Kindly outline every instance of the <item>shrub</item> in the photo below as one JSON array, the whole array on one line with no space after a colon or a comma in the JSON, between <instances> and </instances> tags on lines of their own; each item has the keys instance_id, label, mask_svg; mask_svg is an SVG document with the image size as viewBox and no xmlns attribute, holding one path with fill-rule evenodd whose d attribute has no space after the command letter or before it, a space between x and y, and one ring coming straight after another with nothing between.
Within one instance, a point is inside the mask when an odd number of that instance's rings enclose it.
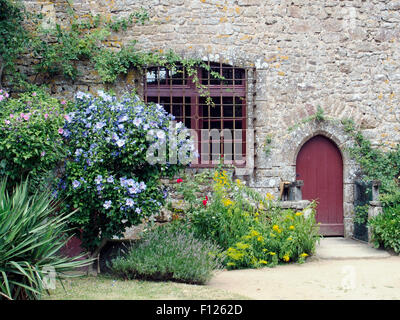
<instances>
[{"instance_id":1,"label":"shrub","mask_svg":"<svg viewBox=\"0 0 400 320\"><path fill-rule=\"evenodd\" d=\"M1 106L0 111L0 176L8 178L8 187L13 188L21 179L25 179L29 174L33 190L39 187L45 187L54 180L53 170L65 155L62 140L62 136L59 131L63 127L65 111L63 104L56 99L52 98L39 88L36 92L24 93L15 99L7 99L7 94L0 94L0 102Z\"/></svg>"},{"instance_id":2,"label":"shrub","mask_svg":"<svg viewBox=\"0 0 400 320\"><path fill-rule=\"evenodd\" d=\"M196 239L194 235L182 227L174 225L169 225L162 227L157 227L147 232L138 244L133 246L125 257L120 257L112 261L112 268L114 272L123 277L128 279L137 278L155 280L173 280L178 282L182 282L196 284L204 284L212 277L213 271L221 268L221 266L218 247L209 241Z\"/></svg>"},{"instance_id":3,"label":"shrub","mask_svg":"<svg viewBox=\"0 0 400 320\"><path fill-rule=\"evenodd\" d=\"M388 248L393 249L396 253L400 253L400 204L395 207L389 207L385 208L383 213L369 220L368 223L371 228L372 237L371 241L374 243L375 247L383 246L384 248Z\"/></svg>"},{"instance_id":4,"label":"shrub","mask_svg":"<svg viewBox=\"0 0 400 320\"><path fill-rule=\"evenodd\" d=\"M83 257L68 258L58 254L60 248L64 246L68 240L65 236L67 220L71 214L63 215L54 215L55 207L50 194L45 192L37 193L32 196L28 196L28 182L16 186L11 196L6 190L6 181L2 180L0 184L0 298L13 299L39 299L45 290L43 281L48 271L54 271L54 275L60 280L66 276L65 272L87 265L90 261L80 259Z\"/></svg>"},{"instance_id":5,"label":"shrub","mask_svg":"<svg viewBox=\"0 0 400 320\"><path fill-rule=\"evenodd\" d=\"M301 212L294 212L290 210L284 210L279 207L279 203L275 202L272 195L268 193L264 196L248 187L240 180L233 181L227 171L219 168L213 173L213 194L199 196L201 191L198 185L207 180L206 173L199 174L193 179L184 179L178 184L177 191L183 195L188 204L184 213L179 219L198 237L202 239L212 239L225 250L226 258L223 262L230 268L258 267L264 265L273 266L280 262L287 262L291 261L304 262L305 258L314 252L316 244L319 240L318 227L315 220L315 205L313 204Z\"/></svg>"},{"instance_id":6,"label":"shrub","mask_svg":"<svg viewBox=\"0 0 400 320\"><path fill-rule=\"evenodd\" d=\"M318 229L315 222L314 211L311 206L303 211L294 212L291 210L286 210L282 211L277 214L272 214L269 221L260 222L260 219L251 227L247 234L243 236L232 246L228 248L226 252L227 258L226 263L229 268L259 267L265 265L272 267L279 263L296 262L303 263L307 257L313 254L315 250L315 245L319 238Z\"/></svg>"},{"instance_id":7,"label":"shrub","mask_svg":"<svg viewBox=\"0 0 400 320\"><path fill-rule=\"evenodd\" d=\"M65 174L59 182L60 196L65 198L65 209L74 208L80 209L70 220L71 224L83 229L83 245L90 250L95 249L103 239L122 235L125 228L137 224L158 212L164 200L164 194L160 187L159 178L164 175L172 175L189 163L192 144L188 136L188 130L180 123L172 127L173 117L165 112L162 106L152 104L146 105L134 94L124 96L120 99L100 91L98 98L84 93L78 93L75 104L66 118L66 123L62 130L69 150L69 157L65 167ZM176 137L175 143L171 143L171 136ZM170 143L170 149L165 147ZM173 155L177 156L174 162Z\"/></svg>"}]
</instances>

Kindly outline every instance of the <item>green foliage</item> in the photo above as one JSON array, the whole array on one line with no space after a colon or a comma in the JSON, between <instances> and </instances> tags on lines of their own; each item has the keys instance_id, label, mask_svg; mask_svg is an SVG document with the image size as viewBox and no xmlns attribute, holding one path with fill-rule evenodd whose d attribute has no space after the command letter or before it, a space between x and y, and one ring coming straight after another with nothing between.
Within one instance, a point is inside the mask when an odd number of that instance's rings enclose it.
<instances>
[{"instance_id":1,"label":"green foliage","mask_svg":"<svg viewBox=\"0 0 400 320\"><path fill-rule=\"evenodd\" d=\"M384 209L384 213L377 216L369 220L368 224L371 228L372 234L372 241L377 248L380 246L393 249L396 253L400 253L400 205L393 207L388 207Z\"/></svg>"},{"instance_id":2,"label":"green foliage","mask_svg":"<svg viewBox=\"0 0 400 320\"><path fill-rule=\"evenodd\" d=\"M87 265L92 262L81 257L70 258L61 256L58 251L65 245L68 240L65 235L67 230L66 225L72 213L61 215L55 215L56 204L52 200L51 195L47 192L41 192L29 197L27 182L16 186L11 195L7 190L6 181L4 178L0 183L0 298L13 299L39 299L45 290L43 279L47 275L46 270L54 270L55 276L59 279L66 277L66 273L80 267Z\"/></svg>"},{"instance_id":3,"label":"green foliage","mask_svg":"<svg viewBox=\"0 0 400 320\"><path fill-rule=\"evenodd\" d=\"M52 171L63 158L65 154L62 138L58 131L64 125L65 105L56 99L51 97L39 88L37 91L23 93L17 98L0 101L0 176L8 178L10 188L19 182L21 178L24 179L29 175L32 182L32 189L47 187L51 182Z\"/></svg>"},{"instance_id":4,"label":"green foliage","mask_svg":"<svg viewBox=\"0 0 400 320\"><path fill-rule=\"evenodd\" d=\"M7 71L15 74L15 62L18 57L25 49L29 41L27 35L27 31L23 28L23 23L26 13L20 1L0 0L0 89L2 86L3 71Z\"/></svg>"},{"instance_id":5,"label":"green foliage","mask_svg":"<svg viewBox=\"0 0 400 320\"><path fill-rule=\"evenodd\" d=\"M346 132L354 138L355 144L354 146L349 148L349 151L352 157L357 161L361 168L363 173L363 180L367 181L376 180L381 181L380 192L381 194L380 199L384 206L395 206L400 203L400 190L399 186L400 172L400 145L397 145L396 149L386 152L383 151L377 148L373 148L370 141L365 138L360 131L356 129L353 121L349 120L345 120L341 122L344 124Z\"/></svg>"},{"instance_id":6,"label":"green foliage","mask_svg":"<svg viewBox=\"0 0 400 320\"><path fill-rule=\"evenodd\" d=\"M220 249L210 241L196 239L193 234L180 226L175 224L169 225L156 227L146 232L141 240L130 249L126 256L120 257L112 261L112 268L115 273L127 279L138 278L152 280L171 280L181 282L197 284L205 284L212 276L214 271L221 268Z\"/></svg>"},{"instance_id":7,"label":"green foliage","mask_svg":"<svg viewBox=\"0 0 400 320\"><path fill-rule=\"evenodd\" d=\"M44 29L38 27L38 36L33 38L32 45L34 56L39 59L39 63L34 66L38 73L46 74L49 76L62 75L67 78L76 79L79 75L76 62L81 60L92 59L100 52L103 46L102 43L110 34L109 28L98 28L101 21L98 16L90 22L86 22L79 21L73 18L70 28L65 28L58 24L52 28L48 27Z\"/></svg>"},{"instance_id":8,"label":"green foliage","mask_svg":"<svg viewBox=\"0 0 400 320\"><path fill-rule=\"evenodd\" d=\"M301 126L300 125L314 121L320 122L328 120L332 120L333 119L326 117L324 109L320 106L318 106L316 112L310 116L307 117L303 119L298 123L297 123L293 126L289 128L288 129L289 132L293 131L299 128Z\"/></svg>"},{"instance_id":9,"label":"green foliage","mask_svg":"<svg viewBox=\"0 0 400 320\"><path fill-rule=\"evenodd\" d=\"M175 71L177 63L183 66L197 88L201 96L206 97L206 103L214 106L207 87L200 82L196 73L198 67L206 68L215 79L224 79L219 73L212 71L208 65L198 59L184 59L169 49L165 54L158 52L145 52L135 49L136 40L124 45L117 41L120 50L111 49L108 45L111 41L116 41L110 36L114 33L122 31L135 24L143 24L150 19L147 11L143 9L134 12L127 17L120 18L106 19L102 15L80 17L76 15L71 4L68 8L70 24L66 25L39 24L40 17L35 17L31 14L26 14L22 5L17 6L8 0L1 0L0 5L4 6L4 22L0 20L4 28L0 28L0 36L3 29L4 38L0 37L0 41L4 42L0 49L0 88L2 71L5 67L10 70L10 79L23 90L27 90L29 83L21 77L19 72L13 72L16 67L16 59L22 53L28 50L33 53L33 57L38 61L34 67L38 75L42 75L42 81L47 82L56 76L62 76L68 79L76 80L81 74L78 69L78 61L86 61L93 64L93 68L104 83L113 83L122 74L127 74L130 69L135 68L141 69L147 66L164 66ZM28 31L22 25L23 20L32 26L33 31Z\"/></svg>"},{"instance_id":10,"label":"green foliage","mask_svg":"<svg viewBox=\"0 0 400 320\"><path fill-rule=\"evenodd\" d=\"M248 232L227 249L227 266L231 268L249 268L259 267L265 265L272 267L280 263L286 263L290 261L303 263L306 257L313 254L315 250L315 245L319 238L318 231L315 221L315 212L314 207L309 207L303 211L294 213L292 210L283 210L277 213L268 215L259 214L253 222Z\"/></svg>"},{"instance_id":11,"label":"green foliage","mask_svg":"<svg viewBox=\"0 0 400 320\"><path fill-rule=\"evenodd\" d=\"M227 171L219 168L214 173L212 183L209 173L203 173L197 176L182 179L177 188L178 193L182 194L187 203L184 207L183 214L177 215L173 218L184 223L199 239L210 239L214 241L225 250L225 258L224 262L228 268L238 268L259 267L264 265L273 266L280 262L298 261L303 262L307 256L314 252L316 243L319 239L318 230L315 220L314 204L302 212L295 213L290 210L282 210L269 193L265 196L247 187L241 180L232 181ZM213 185L213 193L208 196L200 196L201 190L200 185L208 181L208 185Z\"/></svg>"},{"instance_id":12,"label":"green foliage","mask_svg":"<svg viewBox=\"0 0 400 320\"><path fill-rule=\"evenodd\" d=\"M354 222L361 225L367 223L368 218L368 214L369 204L367 204L362 206L360 205L355 207L355 211Z\"/></svg>"},{"instance_id":13,"label":"green foliage","mask_svg":"<svg viewBox=\"0 0 400 320\"><path fill-rule=\"evenodd\" d=\"M272 135L270 134L268 134L265 139L264 146L263 144L263 149L265 153L266 156L269 156L271 152Z\"/></svg>"}]
</instances>

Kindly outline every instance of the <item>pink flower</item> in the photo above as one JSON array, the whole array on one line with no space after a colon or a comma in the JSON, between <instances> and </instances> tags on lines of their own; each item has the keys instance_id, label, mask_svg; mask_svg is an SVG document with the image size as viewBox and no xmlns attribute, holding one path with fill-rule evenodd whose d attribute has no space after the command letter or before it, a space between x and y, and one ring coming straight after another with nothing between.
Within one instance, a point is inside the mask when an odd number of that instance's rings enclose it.
<instances>
[{"instance_id":1,"label":"pink flower","mask_svg":"<svg viewBox=\"0 0 400 320\"><path fill-rule=\"evenodd\" d=\"M62 128L59 128L58 131L59 134L63 134L63 132L64 132Z\"/></svg>"},{"instance_id":2,"label":"pink flower","mask_svg":"<svg viewBox=\"0 0 400 320\"><path fill-rule=\"evenodd\" d=\"M5 122L8 126L11 122L9 120L5 120Z\"/></svg>"},{"instance_id":3,"label":"pink flower","mask_svg":"<svg viewBox=\"0 0 400 320\"><path fill-rule=\"evenodd\" d=\"M27 121L28 121L31 115L31 113L27 113L29 114L25 114L22 116L24 120L25 119Z\"/></svg>"},{"instance_id":4,"label":"pink flower","mask_svg":"<svg viewBox=\"0 0 400 320\"><path fill-rule=\"evenodd\" d=\"M12 114L10 114L10 118L13 118L15 116Z\"/></svg>"},{"instance_id":5,"label":"pink flower","mask_svg":"<svg viewBox=\"0 0 400 320\"><path fill-rule=\"evenodd\" d=\"M43 151L41 153L41 157L44 157L46 153L47 152Z\"/></svg>"},{"instance_id":6,"label":"pink flower","mask_svg":"<svg viewBox=\"0 0 400 320\"><path fill-rule=\"evenodd\" d=\"M34 96L37 96L37 94L38 93L34 92L33 91L32 96L36 97Z\"/></svg>"},{"instance_id":7,"label":"pink flower","mask_svg":"<svg viewBox=\"0 0 400 320\"><path fill-rule=\"evenodd\" d=\"M64 101L63 99L60 103L63 105L67 104L66 103L65 99Z\"/></svg>"},{"instance_id":8,"label":"pink flower","mask_svg":"<svg viewBox=\"0 0 400 320\"><path fill-rule=\"evenodd\" d=\"M48 113L44 114L44 118L46 119L50 116L47 114Z\"/></svg>"},{"instance_id":9,"label":"pink flower","mask_svg":"<svg viewBox=\"0 0 400 320\"><path fill-rule=\"evenodd\" d=\"M178 178L176 182L178 183L182 183L184 181L180 178Z\"/></svg>"},{"instance_id":10,"label":"pink flower","mask_svg":"<svg viewBox=\"0 0 400 320\"><path fill-rule=\"evenodd\" d=\"M2 95L0 95L0 103L4 98L4 96Z\"/></svg>"}]
</instances>

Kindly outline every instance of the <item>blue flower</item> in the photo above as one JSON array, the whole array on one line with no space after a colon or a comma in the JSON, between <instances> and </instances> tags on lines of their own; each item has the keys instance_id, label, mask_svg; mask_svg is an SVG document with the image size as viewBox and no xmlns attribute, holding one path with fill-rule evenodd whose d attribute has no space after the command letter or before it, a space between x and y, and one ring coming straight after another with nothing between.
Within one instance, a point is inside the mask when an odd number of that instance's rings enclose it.
<instances>
[{"instance_id":1,"label":"blue flower","mask_svg":"<svg viewBox=\"0 0 400 320\"><path fill-rule=\"evenodd\" d=\"M128 117L125 115L122 116L118 118L118 122L121 122L119 123L124 122L128 120Z\"/></svg>"},{"instance_id":2,"label":"blue flower","mask_svg":"<svg viewBox=\"0 0 400 320\"><path fill-rule=\"evenodd\" d=\"M125 140L123 139L118 139L116 142L117 146L120 147L121 147L125 145Z\"/></svg>"},{"instance_id":3,"label":"blue flower","mask_svg":"<svg viewBox=\"0 0 400 320\"><path fill-rule=\"evenodd\" d=\"M142 122L143 120L140 118L136 118L133 120L133 124L138 127L139 127L139 126Z\"/></svg>"},{"instance_id":4,"label":"blue flower","mask_svg":"<svg viewBox=\"0 0 400 320\"><path fill-rule=\"evenodd\" d=\"M79 187L80 187L81 183L79 181L75 180L72 182L73 189L74 188L75 189Z\"/></svg>"},{"instance_id":5,"label":"blue flower","mask_svg":"<svg viewBox=\"0 0 400 320\"><path fill-rule=\"evenodd\" d=\"M104 122L97 122L95 127L97 128L95 129L101 129L107 124Z\"/></svg>"},{"instance_id":6,"label":"blue flower","mask_svg":"<svg viewBox=\"0 0 400 320\"><path fill-rule=\"evenodd\" d=\"M132 194L137 194L139 191L140 190L136 187L132 187L128 189L129 193Z\"/></svg>"},{"instance_id":7,"label":"blue flower","mask_svg":"<svg viewBox=\"0 0 400 320\"><path fill-rule=\"evenodd\" d=\"M134 205L134 200L132 198L128 198L127 200L126 198L126 205L130 207L133 207Z\"/></svg>"},{"instance_id":8,"label":"blue flower","mask_svg":"<svg viewBox=\"0 0 400 320\"><path fill-rule=\"evenodd\" d=\"M111 176L107 178L107 182L110 183L114 183L114 179L113 176Z\"/></svg>"},{"instance_id":9,"label":"blue flower","mask_svg":"<svg viewBox=\"0 0 400 320\"><path fill-rule=\"evenodd\" d=\"M105 202L103 205L103 206L105 209L109 209L111 207L112 203L112 201L110 200L106 201Z\"/></svg>"},{"instance_id":10,"label":"blue flower","mask_svg":"<svg viewBox=\"0 0 400 320\"><path fill-rule=\"evenodd\" d=\"M95 182L97 185L101 183L103 178L102 175L98 175L95 180Z\"/></svg>"}]
</instances>

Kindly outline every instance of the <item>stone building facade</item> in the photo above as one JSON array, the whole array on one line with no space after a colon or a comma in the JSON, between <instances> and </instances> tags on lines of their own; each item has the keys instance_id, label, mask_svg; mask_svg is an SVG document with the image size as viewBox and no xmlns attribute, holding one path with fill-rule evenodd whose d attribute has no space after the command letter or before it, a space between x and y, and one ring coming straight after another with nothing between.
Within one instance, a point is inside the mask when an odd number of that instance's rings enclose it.
<instances>
[{"instance_id":1,"label":"stone building facade","mask_svg":"<svg viewBox=\"0 0 400 320\"><path fill-rule=\"evenodd\" d=\"M137 47L146 50L166 51L170 48L184 57L195 58L248 68L247 128L253 130L255 139L247 154L250 171L241 173L251 186L263 192L270 192L278 196L281 181L296 181L296 160L299 151L308 140L317 135L327 136L340 150L343 161L343 205L344 235L351 236L353 232L354 181L358 170L357 164L350 157L346 148L352 144L351 138L344 130L341 119L351 118L373 144L387 150L396 147L400 139L400 109L398 105L400 97L400 1L378 0L358 0L348 1L326 0L104 0L74 0L72 4L79 15L99 13L109 17L127 15L137 9L144 8L149 12L150 20L143 25L135 26L112 37L110 45L116 48L132 40L137 40ZM54 93L65 97L79 90L95 91L103 86L98 76L83 63L81 67L83 76L74 83L54 79ZM30 10L43 13L51 20L62 21L66 14L65 1L25 0L25 5ZM123 90L130 85L143 89L141 77L133 70L127 76L120 77L114 89ZM301 124L301 120L315 113L319 106L323 109L326 116L337 121L309 121ZM268 153L265 144L269 138Z\"/></svg>"}]
</instances>

